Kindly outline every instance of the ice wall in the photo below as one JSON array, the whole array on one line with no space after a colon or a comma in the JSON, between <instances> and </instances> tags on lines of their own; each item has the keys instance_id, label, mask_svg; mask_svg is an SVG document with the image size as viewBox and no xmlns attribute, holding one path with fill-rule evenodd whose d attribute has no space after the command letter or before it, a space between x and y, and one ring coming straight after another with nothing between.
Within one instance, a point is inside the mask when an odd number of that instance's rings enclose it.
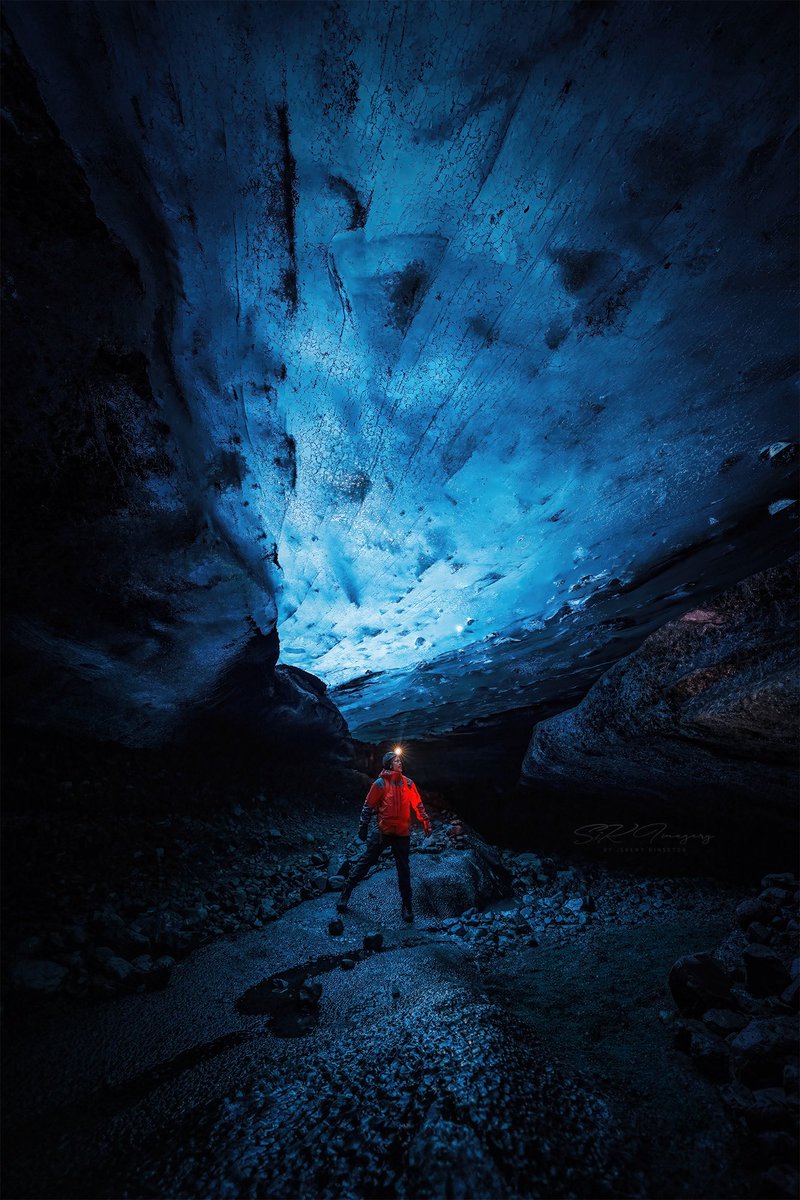
<instances>
[{"instance_id":1,"label":"ice wall","mask_svg":"<svg viewBox=\"0 0 800 1200\"><path fill-rule=\"evenodd\" d=\"M155 330L149 356L152 387L215 530L251 580L247 616L265 634L278 621L282 660L323 677L356 733L375 739L441 729L591 680L672 612L785 556L794 538L796 315L796 18L791 5L545 3L413 4L8 4L5 13L55 122L86 174L98 215L136 260Z\"/></svg>"}]
</instances>

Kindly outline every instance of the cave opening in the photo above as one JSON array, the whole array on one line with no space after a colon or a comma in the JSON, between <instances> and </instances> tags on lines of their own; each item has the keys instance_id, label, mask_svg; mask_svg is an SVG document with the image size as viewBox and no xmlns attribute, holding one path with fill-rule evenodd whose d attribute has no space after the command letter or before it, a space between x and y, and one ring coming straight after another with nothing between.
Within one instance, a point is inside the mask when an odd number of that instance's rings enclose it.
<instances>
[{"instance_id":1,"label":"cave opening","mask_svg":"<svg viewBox=\"0 0 800 1200\"><path fill-rule=\"evenodd\" d=\"M3 630L3 1191L12 1197L299 1196L306 1198L795 1197L798 1189L798 347L798 10L788 3L626 4L508 0L382 4L7 0L3 16Z\"/></svg>"}]
</instances>

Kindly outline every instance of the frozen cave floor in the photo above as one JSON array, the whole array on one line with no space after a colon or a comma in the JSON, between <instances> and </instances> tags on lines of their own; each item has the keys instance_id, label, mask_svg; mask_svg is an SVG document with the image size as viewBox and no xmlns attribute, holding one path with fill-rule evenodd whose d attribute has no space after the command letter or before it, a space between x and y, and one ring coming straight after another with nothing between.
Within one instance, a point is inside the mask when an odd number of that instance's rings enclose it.
<instances>
[{"instance_id":1,"label":"frozen cave floor","mask_svg":"<svg viewBox=\"0 0 800 1200\"><path fill-rule=\"evenodd\" d=\"M701 1077L673 1043L677 1014L666 982L672 965L682 955L710 949L728 937L745 890L699 879L655 879L561 863L565 872L534 891L530 921L514 931L520 896L494 900L463 920L447 920L427 878L436 855L413 853L411 862L419 900L414 926L402 925L391 856L353 892L341 935L329 933L337 893L302 900L263 927L207 943L175 966L166 990L89 1000L76 997L12 1012L5 1030L5 1195L9 1197L656 1197L742 1197L763 1194L747 1163L741 1131L714 1082ZM547 897L593 894L596 910L547 925ZM382 934L381 948L364 951L364 936Z\"/></svg>"}]
</instances>

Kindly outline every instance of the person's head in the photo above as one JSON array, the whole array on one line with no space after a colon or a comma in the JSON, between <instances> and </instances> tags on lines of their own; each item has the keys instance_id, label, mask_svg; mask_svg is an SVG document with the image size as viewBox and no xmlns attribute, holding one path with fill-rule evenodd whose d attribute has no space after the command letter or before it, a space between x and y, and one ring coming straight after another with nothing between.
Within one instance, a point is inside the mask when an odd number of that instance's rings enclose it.
<instances>
[{"instance_id":1,"label":"person's head","mask_svg":"<svg viewBox=\"0 0 800 1200\"><path fill-rule=\"evenodd\" d=\"M402 770L402 757L395 751L388 751L383 758L383 767L387 770Z\"/></svg>"}]
</instances>

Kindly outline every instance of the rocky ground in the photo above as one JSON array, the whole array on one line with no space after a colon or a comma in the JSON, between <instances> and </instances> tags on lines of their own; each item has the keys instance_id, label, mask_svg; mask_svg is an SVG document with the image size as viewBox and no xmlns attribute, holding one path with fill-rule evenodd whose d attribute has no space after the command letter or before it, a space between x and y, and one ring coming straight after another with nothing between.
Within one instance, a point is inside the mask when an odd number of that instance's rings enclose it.
<instances>
[{"instance_id":1,"label":"rocky ground","mask_svg":"<svg viewBox=\"0 0 800 1200\"><path fill-rule=\"evenodd\" d=\"M202 764L167 765L162 754L106 746L98 762L96 747L76 749L70 761L32 749L7 766L3 829L6 854L3 876L3 977L8 1005L46 995L92 998L165 986L175 962L214 938L264 926L287 909L326 890L329 876L360 846L353 835L368 779L345 764L275 766L269 773L247 767L215 773Z\"/></svg>"},{"instance_id":2,"label":"rocky ground","mask_svg":"<svg viewBox=\"0 0 800 1200\"><path fill-rule=\"evenodd\" d=\"M796 1186L797 1047L791 1008L796 898L786 877L749 890L691 878L648 879L618 866L494 850L447 810L434 814L435 836L412 852L416 922L403 926L390 859L357 888L339 927L333 905L358 843L353 838L362 780L341 767L313 823L280 792L232 796L222 809L156 818L141 812L68 835L67 816L7 816L16 846L36 845L52 869L38 907L13 909L8 948L5 1078L6 1196L575 1196L784 1197ZM714 951L711 981L703 951Z\"/></svg>"}]
</instances>

